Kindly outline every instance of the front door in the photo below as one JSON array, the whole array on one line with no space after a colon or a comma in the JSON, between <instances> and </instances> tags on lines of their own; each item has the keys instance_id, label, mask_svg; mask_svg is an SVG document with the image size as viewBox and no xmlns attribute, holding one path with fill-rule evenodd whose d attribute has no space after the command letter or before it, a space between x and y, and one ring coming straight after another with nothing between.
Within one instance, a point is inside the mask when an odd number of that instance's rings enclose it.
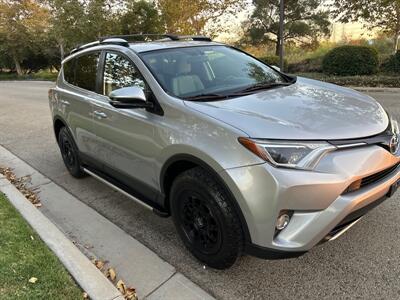
<instances>
[{"instance_id":1,"label":"front door","mask_svg":"<svg viewBox=\"0 0 400 300\"><path fill-rule=\"evenodd\" d=\"M96 153L97 158L101 160L107 174L111 174L114 178L135 189L141 195L152 200L156 197L157 191L156 177L154 169L156 153L160 150L154 142L154 120L159 116L143 109L118 109L109 104L109 94L116 89L132 86L137 86L143 89L147 96L150 92L149 87L131 60L122 54L115 52L106 52L104 56L104 65L102 85L101 89L103 95L92 100L93 105L94 125L97 142Z\"/></svg>"}]
</instances>

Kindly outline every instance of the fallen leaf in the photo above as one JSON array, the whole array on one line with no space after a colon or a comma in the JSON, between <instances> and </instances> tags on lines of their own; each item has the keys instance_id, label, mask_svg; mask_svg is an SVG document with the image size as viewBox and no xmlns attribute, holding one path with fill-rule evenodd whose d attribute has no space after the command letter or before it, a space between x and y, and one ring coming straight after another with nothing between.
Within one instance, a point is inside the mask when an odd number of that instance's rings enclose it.
<instances>
[{"instance_id":1,"label":"fallen leaf","mask_svg":"<svg viewBox=\"0 0 400 300\"><path fill-rule=\"evenodd\" d=\"M34 284L35 283L36 283L38 279L35 277L31 277L29 280L29 282Z\"/></svg>"},{"instance_id":2,"label":"fallen leaf","mask_svg":"<svg viewBox=\"0 0 400 300\"><path fill-rule=\"evenodd\" d=\"M107 277L112 281L114 281L116 278L116 273L114 269L113 268L109 268L107 272Z\"/></svg>"},{"instance_id":3,"label":"fallen leaf","mask_svg":"<svg viewBox=\"0 0 400 300\"><path fill-rule=\"evenodd\" d=\"M121 280L119 280L116 285L117 289L124 295L126 294L126 287L125 283Z\"/></svg>"},{"instance_id":4,"label":"fallen leaf","mask_svg":"<svg viewBox=\"0 0 400 300\"><path fill-rule=\"evenodd\" d=\"M85 291L83 294L83 299L89 299L89 297L87 293Z\"/></svg>"},{"instance_id":5,"label":"fallen leaf","mask_svg":"<svg viewBox=\"0 0 400 300\"><path fill-rule=\"evenodd\" d=\"M136 295L136 290L133 288L127 288L126 291L125 296L124 294L125 299L130 300L138 300L137 293Z\"/></svg>"},{"instance_id":6,"label":"fallen leaf","mask_svg":"<svg viewBox=\"0 0 400 300\"><path fill-rule=\"evenodd\" d=\"M99 270L103 270L102 269L104 266L104 262L100 260L95 260L95 265Z\"/></svg>"},{"instance_id":7,"label":"fallen leaf","mask_svg":"<svg viewBox=\"0 0 400 300\"><path fill-rule=\"evenodd\" d=\"M36 192L32 189L26 186L26 184L31 182L31 176L29 175L18 178L16 176L13 172L11 168L8 168L0 167L0 174L3 174L6 178L8 180L26 197L29 201L37 207L41 207L40 201L38 196Z\"/></svg>"}]
</instances>

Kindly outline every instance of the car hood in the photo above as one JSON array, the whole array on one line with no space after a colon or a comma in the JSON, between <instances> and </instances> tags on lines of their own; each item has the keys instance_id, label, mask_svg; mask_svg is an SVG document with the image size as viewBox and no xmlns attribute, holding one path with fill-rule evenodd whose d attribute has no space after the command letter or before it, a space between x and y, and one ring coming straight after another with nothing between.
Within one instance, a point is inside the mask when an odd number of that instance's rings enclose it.
<instances>
[{"instance_id":1,"label":"car hood","mask_svg":"<svg viewBox=\"0 0 400 300\"><path fill-rule=\"evenodd\" d=\"M299 77L296 83L291 85L258 92L246 96L220 101L203 102L185 101L187 106L239 129L251 137L256 138L306 140L330 140L362 138L378 134L384 131L389 123L388 116L382 107L373 98L350 89L314 80Z\"/></svg>"}]
</instances>

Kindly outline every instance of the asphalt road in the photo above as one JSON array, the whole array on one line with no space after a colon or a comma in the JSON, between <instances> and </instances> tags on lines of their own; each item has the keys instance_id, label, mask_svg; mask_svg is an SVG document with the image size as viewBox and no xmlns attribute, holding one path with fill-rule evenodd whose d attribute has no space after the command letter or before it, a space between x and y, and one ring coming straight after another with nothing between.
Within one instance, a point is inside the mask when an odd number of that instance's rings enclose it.
<instances>
[{"instance_id":1,"label":"asphalt road","mask_svg":"<svg viewBox=\"0 0 400 300\"><path fill-rule=\"evenodd\" d=\"M318 246L300 258L276 261L268 261L246 256L242 257L234 267L225 271L206 270L185 250L176 233L171 220L160 218L90 177L80 180L74 179L66 172L54 138L47 98L47 91L51 84L43 82L0 82L0 144L8 149L96 210L154 251L203 288L216 297L222 299L284 299L295 298L300 299L341 298L400 299L400 192L364 217L358 224L336 241ZM395 93L370 93L391 112L400 119L400 95Z\"/></svg>"}]
</instances>

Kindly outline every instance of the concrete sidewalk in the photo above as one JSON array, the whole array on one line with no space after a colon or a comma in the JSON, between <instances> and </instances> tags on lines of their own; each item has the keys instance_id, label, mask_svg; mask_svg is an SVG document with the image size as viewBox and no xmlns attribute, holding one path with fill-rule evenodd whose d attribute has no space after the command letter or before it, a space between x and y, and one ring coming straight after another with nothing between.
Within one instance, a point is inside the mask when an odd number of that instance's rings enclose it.
<instances>
[{"instance_id":1,"label":"concrete sidewalk","mask_svg":"<svg viewBox=\"0 0 400 300\"><path fill-rule=\"evenodd\" d=\"M75 243L89 258L97 258L105 261L116 270L118 278L122 279L128 286L135 286L139 299L214 299L212 297L180 273L172 266L160 258L156 254L104 217L34 169L0 145L0 166L12 168L17 177L30 176L29 186L38 190L42 206L39 210Z\"/></svg>"}]
</instances>

